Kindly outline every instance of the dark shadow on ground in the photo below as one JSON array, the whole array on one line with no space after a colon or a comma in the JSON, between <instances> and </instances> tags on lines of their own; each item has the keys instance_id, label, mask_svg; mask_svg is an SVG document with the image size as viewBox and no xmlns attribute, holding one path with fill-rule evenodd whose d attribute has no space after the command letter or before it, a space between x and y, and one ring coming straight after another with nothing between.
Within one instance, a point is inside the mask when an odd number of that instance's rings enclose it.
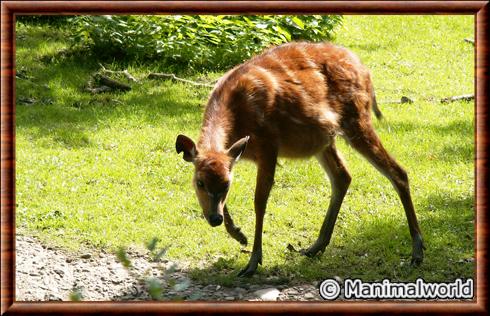
<instances>
[{"instance_id":1,"label":"dark shadow on ground","mask_svg":"<svg viewBox=\"0 0 490 316\"><path fill-rule=\"evenodd\" d=\"M236 257L230 258L221 258L205 267L191 270L190 275L203 284L219 284L232 287L254 284L266 285L283 284L299 284L307 282L320 282L325 279L339 276L343 279L348 278L359 278L365 281L372 281L386 279L402 281L413 280L420 277L427 281L452 281L457 278L475 277L474 246L474 198L470 195L462 197L450 197L434 194L417 206L417 211L426 246L425 260L420 267L410 267L411 249L411 242L408 232L408 225L406 221L398 223L391 221L379 222L363 226L363 231L342 245L333 243L328 246L324 254L316 258L308 258L296 253L289 253L284 256L284 263L273 266L267 261L267 249L264 249L264 264L252 278L240 278L236 277L239 270L243 268L243 262ZM312 241L316 234L315 226L312 231ZM400 205L399 211L404 212ZM442 265L445 270L439 270Z\"/></svg>"},{"instance_id":2,"label":"dark shadow on ground","mask_svg":"<svg viewBox=\"0 0 490 316\"><path fill-rule=\"evenodd\" d=\"M183 117L187 114L203 111L197 102L187 102L192 96L175 98L175 90L169 82L155 81L146 79L142 82L132 84L132 91L104 93L95 95L84 91L90 78L100 67L98 58L82 50L65 49L54 53L47 53L43 55L35 55L24 65L17 57L16 102L16 128L21 130L34 140L47 137L51 138L62 146L77 148L91 145L90 138L90 130L108 127L109 122L114 122L135 114L142 124L165 127L170 118ZM46 41L60 41L60 32L55 30L51 33L45 30L35 29L32 34L18 34L17 47L37 51L41 50L43 42L38 39L46 37ZM193 88L185 91L198 96L204 101L211 88ZM122 67L119 61L115 60L114 68ZM181 126L189 126L189 121L182 121Z\"/></svg>"}]
</instances>

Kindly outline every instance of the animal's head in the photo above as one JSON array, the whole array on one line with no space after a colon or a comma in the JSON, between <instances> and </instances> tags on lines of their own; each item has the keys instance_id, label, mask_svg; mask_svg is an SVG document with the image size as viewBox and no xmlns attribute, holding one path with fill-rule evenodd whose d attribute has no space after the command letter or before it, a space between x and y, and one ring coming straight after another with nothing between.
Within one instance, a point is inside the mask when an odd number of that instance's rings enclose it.
<instances>
[{"instance_id":1,"label":"animal's head","mask_svg":"<svg viewBox=\"0 0 490 316\"><path fill-rule=\"evenodd\" d=\"M196 192L197 197L206 219L211 226L219 226L223 221L223 210L232 179L232 168L234 164L240 157L246 147L249 137L245 137L239 140L223 152L211 151L200 151L191 139L183 135L178 135L176 142L176 149L177 153L183 152L183 159L194 164L195 170L192 182Z\"/></svg>"}]
</instances>

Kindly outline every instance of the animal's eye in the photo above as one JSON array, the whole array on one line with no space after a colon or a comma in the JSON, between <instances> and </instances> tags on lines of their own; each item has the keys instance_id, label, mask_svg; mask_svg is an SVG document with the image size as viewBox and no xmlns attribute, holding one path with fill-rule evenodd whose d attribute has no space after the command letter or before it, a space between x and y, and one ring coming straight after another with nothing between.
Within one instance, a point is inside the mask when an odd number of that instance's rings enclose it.
<instances>
[{"instance_id":1,"label":"animal's eye","mask_svg":"<svg viewBox=\"0 0 490 316\"><path fill-rule=\"evenodd\" d=\"M197 182L196 183L199 188L204 188L204 184L201 180L197 180Z\"/></svg>"}]
</instances>

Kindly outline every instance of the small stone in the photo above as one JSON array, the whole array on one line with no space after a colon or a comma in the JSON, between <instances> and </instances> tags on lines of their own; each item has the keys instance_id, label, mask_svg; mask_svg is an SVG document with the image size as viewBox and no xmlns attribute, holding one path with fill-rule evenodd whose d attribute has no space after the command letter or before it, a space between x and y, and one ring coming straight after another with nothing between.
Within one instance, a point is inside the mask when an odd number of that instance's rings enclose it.
<instances>
[{"instance_id":1,"label":"small stone","mask_svg":"<svg viewBox=\"0 0 490 316\"><path fill-rule=\"evenodd\" d=\"M237 293L241 293L244 294L246 291L246 289L238 287L233 290Z\"/></svg>"},{"instance_id":2,"label":"small stone","mask_svg":"<svg viewBox=\"0 0 490 316\"><path fill-rule=\"evenodd\" d=\"M311 299L315 298L315 295L312 293L307 293L303 296L307 299Z\"/></svg>"},{"instance_id":3,"label":"small stone","mask_svg":"<svg viewBox=\"0 0 490 316\"><path fill-rule=\"evenodd\" d=\"M227 296L226 295L225 300L230 301L232 301L236 299L232 296Z\"/></svg>"},{"instance_id":4,"label":"small stone","mask_svg":"<svg viewBox=\"0 0 490 316\"><path fill-rule=\"evenodd\" d=\"M54 272L61 276L61 277L64 276L65 272L64 271L59 269L55 269Z\"/></svg>"},{"instance_id":5,"label":"small stone","mask_svg":"<svg viewBox=\"0 0 490 316\"><path fill-rule=\"evenodd\" d=\"M87 253L80 256L82 259L87 259L91 258L91 254L89 253Z\"/></svg>"},{"instance_id":6,"label":"small stone","mask_svg":"<svg viewBox=\"0 0 490 316\"><path fill-rule=\"evenodd\" d=\"M70 290L71 288L68 284L64 283L63 282L60 286L60 289L65 290Z\"/></svg>"},{"instance_id":7,"label":"small stone","mask_svg":"<svg viewBox=\"0 0 490 316\"><path fill-rule=\"evenodd\" d=\"M39 276L40 274L39 273L35 271L33 271L29 272L29 275L32 276Z\"/></svg>"},{"instance_id":8,"label":"small stone","mask_svg":"<svg viewBox=\"0 0 490 316\"><path fill-rule=\"evenodd\" d=\"M50 301L62 301L62 299L59 295L51 293L46 295L45 296L45 300Z\"/></svg>"},{"instance_id":9,"label":"small stone","mask_svg":"<svg viewBox=\"0 0 490 316\"><path fill-rule=\"evenodd\" d=\"M265 288L267 289L263 289L255 291L253 294L261 299L265 301L276 301L280 293L280 292L278 289L274 288Z\"/></svg>"},{"instance_id":10,"label":"small stone","mask_svg":"<svg viewBox=\"0 0 490 316\"><path fill-rule=\"evenodd\" d=\"M402 104L405 103L413 103L414 101L414 100L408 97L404 96L402 96L400 100L400 101Z\"/></svg>"}]
</instances>

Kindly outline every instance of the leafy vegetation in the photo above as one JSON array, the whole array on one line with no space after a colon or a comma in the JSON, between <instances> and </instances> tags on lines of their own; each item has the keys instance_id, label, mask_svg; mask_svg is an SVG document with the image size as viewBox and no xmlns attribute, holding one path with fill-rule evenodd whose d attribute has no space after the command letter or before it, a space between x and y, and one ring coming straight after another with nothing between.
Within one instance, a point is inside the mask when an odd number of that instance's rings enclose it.
<instances>
[{"instance_id":1,"label":"leafy vegetation","mask_svg":"<svg viewBox=\"0 0 490 316\"><path fill-rule=\"evenodd\" d=\"M57 27L66 26L70 21L72 17L71 16L51 15L17 15L16 18L16 22L27 25L44 25L53 27Z\"/></svg>"},{"instance_id":2,"label":"leafy vegetation","mask_svg":"<svg viewBox=\"0 0 490 316\"><path fill-rule=\"evenodd\" d=\"M390 183L339 138L338 147L344 156L353 180L341 210L331 243L321 258L309 259L287 250L289 243L297 249L309 246L316 238L328 204L331 186L317 161L281 160L265 218L264 237L264 263L253 280L237 281L234 275L248 262L249 253L228 236L223 227L212 228L205 222L191 186L192 167L174 152L175 136L182 132L197 139L209 88L168 81L140 80L129 92L90 94L83 90L92 73L99 69L98 60L89 55L67 55L69 32L64 29L19 24L17 29L16 132L16 216L18 232L36 236L46 243L60 245L75 252L87 247L114 251L129 245L141 245L155 235L167 249L166 258L189 262L193 276L201 281L231 285L240 282L254 283L267 278L279 282L317 281L333 276L361 278L370 281L386 278L403 281L421 277L428 281L453 281L456 277L475 277L474 249L474 102L438 103L440 98L473 92L474 47L462 40L473 35L474 16L346 16L333 41L355 51L371 70L377 97L386 120L373 122L383 144L408 172L415 206L427 246L426 259L420 268L409 267L411 244L405 216L400 202ZM232 217L251 241L254 233L253 195L256 169L251 163L241 162L236 167L229 203ZM138 79L159 67L153 64L106 62L103 66L115 70L126 69ZM189 79L218 78L223 72L201 72L196 70ZM398 104L385 102L399 99L403 94L415 100L414 104Z\"/></svg>"},{"instance_id":3,"label":"leafy vegetation","mask_svg":"<svg viewBox=\"0 0 490 316\"><path fill-rule=\"evenodd\" d=\"M264 48L293 40L304 40L319 41L331 38L332 33L341 20L339 16L189 16L173 15L175 16L81 16L73 19L73 39L76 45L88 46L99 58L122 60L156 60L170 70L223 70L243 61L262 51Z\"/></svg>"}]
</instances>

